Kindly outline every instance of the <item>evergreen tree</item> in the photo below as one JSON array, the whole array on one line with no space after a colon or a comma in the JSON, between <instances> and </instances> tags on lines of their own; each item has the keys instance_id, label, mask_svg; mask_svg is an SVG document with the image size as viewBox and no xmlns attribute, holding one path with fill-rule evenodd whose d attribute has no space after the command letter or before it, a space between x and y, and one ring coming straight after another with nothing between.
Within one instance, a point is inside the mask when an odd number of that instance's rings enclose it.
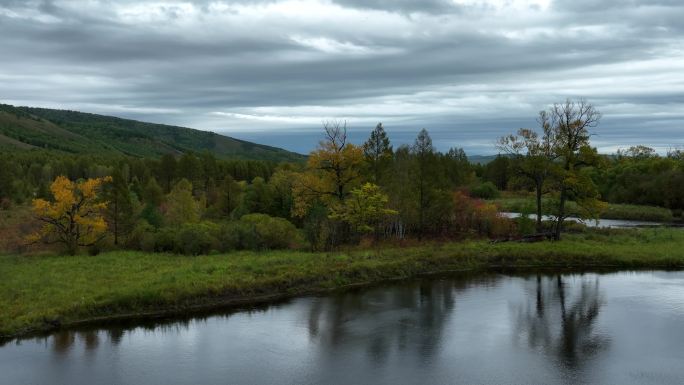
<instances>
[{"instance_id":1,"label":"evergreen tree","mask_svg":"<svg viewBox=\"0 0 684 385\"><path fill-rule=\"evenodd\" d=\"M111 232L114 237L114 244L118 246L120 237L124 236L130 232L134 225L134 208L130 190L124 177L119 169L115 169L111 177L111 181L104 186L103 196L109 203L105 212L105 219Z\"/></svg>"},{"instance_id":2,"label":"evergreen tree","mask_svg":"<svg viewBox=\"0 0 684 385\"><path fill-rule=\"evenodd\" d=\"M368 140L364 143L363 148L364 157L369 166L372 179L375 184L381 184L381 180L384 172L386 172L391 161L393 152L392 147L384 129L382 123L378 123L372 132Z\"/></svg>"},{"instance_id":3,"label":"evergreen tree","mask_svg":"<svg viewBox=\"0 0 684 385\"><path fill-rule=\"evenodd\" d=\"M176 176L176 170L177 164L176 160L174 156L170 154L165 154L161 157L158 169L159 180L164 184L165 192L170 192L172 183Z\"/></svg>"},{"instance_id":4,"label":"evergreen tree","mask_svg":"<svg viewBox=\"0 0 684 385\"><path fill-rule=\"evenodd\" d=\"M418 231L419 239L422 238L425 228L425 218L430 202L430 193L432 178L434 174L434 157L435 149L432 144L432 141L426 129L422 129L419 133L411 148L411 152L415 159L416 164L415 173L415 183L417 184L418 202Z\"/></svg>"}]
</instances>

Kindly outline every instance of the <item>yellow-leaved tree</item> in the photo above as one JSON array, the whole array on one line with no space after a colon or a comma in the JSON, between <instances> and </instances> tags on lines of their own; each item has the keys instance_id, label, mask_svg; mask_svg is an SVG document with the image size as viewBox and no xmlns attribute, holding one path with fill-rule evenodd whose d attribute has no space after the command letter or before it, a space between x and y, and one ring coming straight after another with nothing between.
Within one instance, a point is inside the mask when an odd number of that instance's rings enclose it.
<instances>
[{"instance_id":1,"label":"yellow-leaved tree","mask_svg":"<svg viewBox=\"0 0 684 385\"><path fill-rule=\"evenodd\" d=\"M388 207L389 198L377 185L370 183L365 183L362 187L353 189L352 188L350 197L345 200L343 205L336 208L331 214L331 218L338 219L350 224L354 230L363 233L374 233L376 238L379 238L379 226L383 221L391 216L399 214L396 210L393 210Z\"/></svg>"},{"instance_id":2,"label":"yellow-leaved tree","mask_svg":"<svg viewBox=\"0 0 684 385\"><path fill-rule=\"evenodd\" d=\"M33 200L33 210L38 220L43 222L43 226L35 233L29 236L29 241L36 242L41 241L47 243L62 243L70 255L74 255L80 246L91 246L103 238L106 234L107 226L102 211L107 207L107 203L100 198L99 194L103 183L111 181L111 177L97 178L74 182L63 176L59 176L55 179L50 188L53 197L53 201L38 199Z\"/></svg>"},{"instance_id":3,"label":"yellow-leaved tree","mask_svg":"<svg viewBox=\"0 0 684 385\"><path fill-rule=\"evenodd\" d=\"M340 207L349 195L352 189L360 185L362 166L364 161L362 148L346 142L347 136L346 123L334 122L324 122L326 139L320 142L318 148L309 155L306 169L295 180L293 184L294 203L293 208L293 217L305 217L310 207L316 203L321 203L329 209L335 209Z\"/></svg>"}]
</instances>

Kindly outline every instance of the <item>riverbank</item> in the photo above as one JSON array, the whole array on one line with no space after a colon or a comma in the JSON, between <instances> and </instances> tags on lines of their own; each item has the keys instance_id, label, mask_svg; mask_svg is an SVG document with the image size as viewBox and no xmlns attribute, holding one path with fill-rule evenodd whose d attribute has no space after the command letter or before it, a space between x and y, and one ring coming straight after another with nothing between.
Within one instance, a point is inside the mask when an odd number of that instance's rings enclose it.
<instances>
[{"instance_id":1,"label":"riverbank","mask_svg":"<svg viewBox=\"0 0 684 385\"><path fill-rule=\"evenodd\" d=\"M650 206L625 204L607 203L605 209L599 217L602 219L628 220L641 221L660 222L667 223L675 221L680 218L673 217L672 211L666 208ZM533 214L536 210L535 201L533 197L528 197L511 194L511 195L491 200L504 212L528 213ZM575 202L570 201L566 203L566 211L571 216L578 216L581 210ZM543 201L542 214L547 215L553 214L550 208L550 200L544 197Z\"/></svg>"},{"instance_id":2,"label":"riverbank","mask_svg":"<svg viewBox=\"0 0 684 385\"><path fill-rule=\"evenodd\" d=\"M519 268L552 267L588 269L602 267L625 268L684 268L684 232L670 229L645 229L641 230L608 230L566 235L561 242L519 243L512 242L493 244L486 241L471 241L448 243L436 243L407 247L382 247L371 249L354 249L342 252L314 253L291 251L243 252L193 257L164 254L149 254L138 252L110 252L95 256L0 256L0 336L11 337L87 322L118 318L142 318L183 313L212 307L264 301L418 275L428 273L453 270L483 270L491 268Z\"/></svg>"}]
</instances>

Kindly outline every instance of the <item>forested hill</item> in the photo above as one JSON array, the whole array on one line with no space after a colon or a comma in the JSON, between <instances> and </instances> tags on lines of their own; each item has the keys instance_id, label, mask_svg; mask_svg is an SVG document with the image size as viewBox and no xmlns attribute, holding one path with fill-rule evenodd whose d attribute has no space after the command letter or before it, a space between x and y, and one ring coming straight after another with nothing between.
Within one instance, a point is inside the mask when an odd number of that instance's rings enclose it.
<instances>
[{"instance_id":1,"label":"forested hill","mask_svg":"<svg viewBox=\"0 0 684 385\"><path fill-rule=\"evenodd\" d=\"M155 124L108 116L73 111L26 107L15 107L10 105L0 104L0 151L40 149L70 153L102 153L123 154L141 157L156 157L167 153L178 154L189 152L199 153L208 151L221 158L280 161L296 161L303 160L305 156L278 148L244 141L211 132L160 124Z\"/></svg>"}]
</instances>

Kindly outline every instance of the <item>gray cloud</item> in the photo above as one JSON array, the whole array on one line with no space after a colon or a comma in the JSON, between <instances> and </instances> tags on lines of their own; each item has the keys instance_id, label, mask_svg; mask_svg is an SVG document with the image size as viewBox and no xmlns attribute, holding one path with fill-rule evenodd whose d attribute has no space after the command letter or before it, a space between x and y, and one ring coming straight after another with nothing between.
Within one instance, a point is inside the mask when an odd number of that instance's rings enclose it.
<instances>
[{"instance_id":1,"label":"gray cloud","mask_svg":"<svg viewBox=\"0 0 684 385\"><path fill-rule=\"evenodd\" d=\"M673 144L683 144L684 102L684 8L678 1L609 1L495 0L364 2L353 0L224 2L210 1L85 1L0 1L0 102L75 109L208 129L306 152L317 142L321 119L345 118L354 129L352 137L360 142L376 121L383 121L396 143L409 142L419 129L426 126L440 149L462 145L469 153L492 153L495 137L533 123L537 110L568 97L586 97L605 113L594 142L605 150L642 143L663 149Z\"/></svg>"}]
</instances>

